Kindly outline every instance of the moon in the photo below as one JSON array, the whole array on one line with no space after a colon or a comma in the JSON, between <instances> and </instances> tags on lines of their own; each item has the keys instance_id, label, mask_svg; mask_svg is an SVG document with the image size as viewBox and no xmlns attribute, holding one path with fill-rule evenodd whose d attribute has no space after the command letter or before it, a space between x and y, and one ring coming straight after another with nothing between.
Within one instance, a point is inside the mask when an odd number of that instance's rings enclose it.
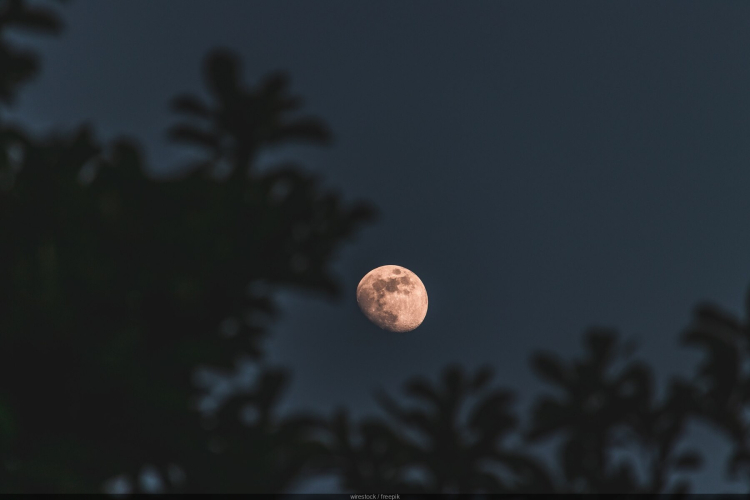
<instances>
[{"instance_id":1,"label":"moon","mask_svg":"<svg viewBox=\"0 0 750 500\"><path fill-rule=\"evenodd\" d=\"M372 270L361 279L357 288L357 301L361 310L368 319L381 328L393 332L407 332L416 329L423 321L426 315L428 306L428 298L426 290L420 278L411 271L403 267L394 265L385 265Z\"/></svg>"}]
</instances>

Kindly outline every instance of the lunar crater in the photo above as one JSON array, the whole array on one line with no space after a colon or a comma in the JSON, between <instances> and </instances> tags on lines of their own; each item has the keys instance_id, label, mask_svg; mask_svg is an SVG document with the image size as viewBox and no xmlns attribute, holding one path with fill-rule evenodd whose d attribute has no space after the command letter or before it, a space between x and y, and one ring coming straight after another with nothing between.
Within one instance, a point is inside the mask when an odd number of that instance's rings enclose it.
<instances>
[{"instance_id":1,"label":"lunar crater","mask_svg":"<svg viewBox=\"0 0 750 500\"><path fill-rule=\"evenodd\" d=\"M426 290L420 279L412 272L405 268L398 266L382 266L369 272L360 282L357 288L357 300L360 307L365 316L378 326L384 329L397 332L404 332L413 330L421 324L426 314L428 302Z\"/></svg>"}]
</instances>

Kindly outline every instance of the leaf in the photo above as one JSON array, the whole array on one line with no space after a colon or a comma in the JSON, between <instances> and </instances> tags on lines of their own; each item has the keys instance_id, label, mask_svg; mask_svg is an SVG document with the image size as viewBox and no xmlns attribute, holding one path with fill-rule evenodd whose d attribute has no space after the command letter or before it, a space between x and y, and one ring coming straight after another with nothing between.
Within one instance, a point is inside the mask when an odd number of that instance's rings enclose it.
<instances>
[{"instance_id":1,"label":"leaf","mask_svg":"<svg viewBox=\"0 0 750 500\"><path fill-rule=\"evenodd\" d=\"M558 357L549 353L540 352L532 355L531 362L532 368L539 377L545 380L561 387L566 387L569 383L569 374Z\"/></svg>"},{"instance_id":2,"label":"leaf","mask_svg":"<svg viewBox=\"0 0 750 500\"><path fill-rule=\"evenodd\" d=\"M403 408L392 398L384 391L380 390L376 390L374 394L375 399L382 409L392 417L398 419L402 419L405 412Z\"/></svg>"},{"instance_id":3,"label":"leaf","mask_svg":"<svg viewBox=\"0 0 750 500\"><path fill-rule=\"evenodd\" d=\"M534 402L531 412L532 415L530 429L525 433L527 440L534 441L545 437L561 429L569 423L569 415L565 407L557 400L547 396L541 396Z\"/></svg>"},{"instance_id":4,"label":"leaf","mask_svg":"<svg viewBox=\"0 0 750 500\"><path fill-rule=\"evenodd\" d=\"M16 426L13 419L9 406L0 399L0 443L10 441L14 437L16 430Z\"/></svg>"},{"instance_id":5,"label":"leaf","mask_svg":"<svg viewBox=\"0 0 750 500\"><path fill-rule=\"evenodd\" d=\"M551 474L545 467L542 462L531 456L514 451L508 452L501 452L494 454L494 458L499 462L512 471L517 478L515 486L516 490L521 489L520 493L552 493L555 489Z\"/></svg>"},{"instance_id":6,"label":"leaf","mask_svg":"<svg viewBox=\"0 0 750 500\"><path fill-rule=\"evenodd\" d=\"M441 399L439 394L434 390L429 382L425 378L417 377L407 382L405 389L405 393L410 396L433 404L437 407L440 403Z\"/></svg>"},{"instance_id":7,"label":"leaf","mask_svg":"<svg viewBox=\"0 0 750 500\"><path fill-rule=\"evenodd\" d=\"M732 332L739 332L742 328L741 323L735 315L725 311L713 304L703 302L694 307L694 321L699 322L705 325L710 325L716 328L720 328Z\"/></svg>"},{"instance_id":8,"label":"leaf","mask_svg":"<svg viewBox=\"0 0 750 500\"><path fill-rule=\"evenodd\" d=\"M649 366L641 362L635 362L627 366L620 376L618 381L619 397L629 400L629 404L637 404L641 410L646 409L651 403L653 396L653 374Z\"/></svg>"},{"instance_id":9,"label":"leaf","mask_svg":"<svg viewBox=\"0 0 750 500\"><path fill-rule=\"evenodd\" d=\"M493 371L491 367L487 366L483 366L477 370L471 382L471 386L472 390L476 391L480 390L486 386L491 379L493 375Z\"/></svg>"},{"instance_id":10,"label":"leaf","mask_svg":"<svg viewBox=\"0 0 750 500\"><path fill-rule=\"evenodd\" d=\"M706 355L699 369L699 374L708 384L708 395L716 404L725 405L735 390L741 390L740 383L740 361L738 349L735 345L728 343L730 339L725 336L718 336L715 331L700 329L689 329L682 336L683 343L700 347L706 351Z\"/></svg>"},{"instance_id":11,"label":"leaf","mask_svg":"<svg viewBox=\"0 0 750 500\"><path fill-rule=\"evenodd\" d=\"M675 460L674 464L676 470L685 471L694 471L700 469L703 463L703 457L696 451L686 451L679 455Z\"/></svg>"},{"instance_id":12,"label":"leaf","mask_svg":"<svg viewBox=\"0 0 750 500\"><path fill-rule=\"evenodd\" d=\"M668 494L669 497L675 499L686 498L690 491L690 482L685 479L681 479L676 481L672 489Z\"/></svg>"},{"instance_id":13,"label":"leaf","mask_svg":"<svg viewBox=\"0 0 750 500\"><path fill-rule=\"evenodd\" d=\"M222 102L226 104L234 102L238 96L240 89L240 68L241 66L239 58L235 52L229 49L223 48L219 48L211 51L207 56L204 63L204 77L210 91Z\"/></svg>"},{"instance_id":14,"label":"leaf","mask_svg":"<svg viewBox=\"0 0 750 500\"><path fill-rule=\"evenodd\" d=\"M488 430L496 435L505 434L517 426L517 418L510 412L510 407L516 396L510 391L498 389L482 399L475 405L470 414L468 420L468 428Z\"/></svg>"},{"instance_id":15,"label":"leaf","mask_svg":"<svg viewBox=\"0 0 750 500\"><path fill-rule=\"evenodd\" d=\"M457 365L450 365L443 370L442 377L442 383L445 388L450 401L454 401L457 402L463 395L465 388L465 377L463 369Z\"/></svg>"},{"instance_id":16,"label":"leaf","mask_svg":"<svg viewBox=\"0 0 750 500\"><path fill-rule=\"evenodd\" d=\"M281 94L288 88L290 81L290 77L288 73L284 71L275 71L266 75L263 79L260 86L261 88L261 93L271 97L275 97Z\"/></svg>"},{"instance_id":17,"label":"leaf","mask_svg":"<svg viewBox=\"0 0 750 500\"><path fill-rule=\"evenodd\" d=\"M614 353L614 348L617 340L617 333L609 329L595 328L587 331L584 335L584 343L589 352L593 355L593 359L598 361L597 366L606 366L610 361Z\"/></svg>"},{"instance_id":18,"label":"leaf","mask_svg":"<svg viewBox=\"0 0 750 500\"><path fill-rule=\"evenodd\" d=\"M213 114L211 109L199 98L195 96L183 94L176 97L172 100L170 106L173 111L180 113L191 115L202 118L210 118Z\"/></svg>"},{"instance_id":19,"label":"leaf","mask_svg":"<svg viewBox=\"0 0 750 500\"><path fill-rule=\"evenodd\" d=\"M35 76L38 72L39 65L37 56L35 54L23 51L16 51L3 53L0 49L0 67L3 71L0 75L0 100L8 104L12 103L15 97L16 87Z\"/></svg>"},{"instance_id":20,"label":"leaf","mask_svg":"<svg viewBox=\"0 0 750 500\"><path fill-rule=\"evenodd\" d=\"M57 14L53 10L37 7L32 8L28 7L19 12L8 20L7 25L37 32L51 34L59 34L62 30L62 24Z\"/></svg>"},{"instance_id":21,"label":"leaf","mask_svg":"<svg viewBox=\"0 0 750 500\"><path fill-rule=\"evenodd\" d=\"M728 471L731 478L735 478L741 472L746 474L750 472L750 451L743 446L739 445L733 452L728 461Z\"/></svg>"},{"instance_id":22,"label":"leaf","mask_svg":"<svg viewBox=\"0 0 750 500\"><path fill-rule=\"evenodd\" d=\"M172 127L168 131L168 137L175 142L182 142L205 147L214 151L218 151L219 147L219 141L215 134L198 129L188 125L177 125Z\"/></svg>"},{"instance_id":23,"label":"leaf","mask_svg":"<svg viewBox=\"0 0 750 500\"><path fill-rule=\"evenodd\" d=\"M281 370L269 370L262 373L260 377L255 395L255 400L261 412L262 417L270 417L270 412L276 405L282 393L288 385L290 377L288 372Z\"/></svg>"}]
</instances>

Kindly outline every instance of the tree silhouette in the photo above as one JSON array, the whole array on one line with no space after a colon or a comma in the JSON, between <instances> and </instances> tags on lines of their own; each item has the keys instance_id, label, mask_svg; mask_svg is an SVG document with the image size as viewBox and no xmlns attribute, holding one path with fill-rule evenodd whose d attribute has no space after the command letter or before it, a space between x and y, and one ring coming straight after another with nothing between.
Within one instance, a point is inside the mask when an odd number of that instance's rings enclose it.
<instances>
[{"instance_id":1,"label":"tree silhouette","mask_svg":"<svg viewBox=\"0 0 750 500\"><path fill-rule=\"evenodd\" d=\"M326 450L316 437L322 425L320 419L307 415L297 415L280 418L274 411L288 381L289 374L284 370L263 368L253 389L233 396L214 413L206 418L203 424L207 431L208 454L203 447L193 449L180 456L180 465L187 470L200 473L188 474L187 478L180 483L170 485L169 491L182 492L238 493L255 492L275 493L287 490L305 475L310 473ZM169 464L162 464L163 469Z\"/></svg>"},{"instance_id":2,"label":"tree silhouette","mask_svg":"<svg viewBox=\"0 0 750 500\"><path fill-rule=\"evenodd\" d=\"M487 387L492 373L485 367L469 378L459 366L449 366L443 371L441 387L435 387L419 376L406 384L405 393L422 405L405 408L384 393L377 394L379 402L391 419L366 418L355 426L343 411L330 422L335 436L332 447L344 488L353 491L394 491L428 493L686 493L691 487L683 475L699 469L704 458L695 450L687 448L683 439L687 423L694 414L696 390L688 381L673 377L663 398L657 400L654 394L653 370L643 362L631 359L635 345L619 342L614 330L592 329L584 334L585 358L566 363L553 353L539 352L532 357L532 367L541 378L556 387L558 395L541 394L535 399L528 424L521 427L510 407L514 394L504 389ZM520 430L527 444L558 438L558 471L548 470L525 445L508 447L505 443Z\"/></svg>"},{"instance_id":3,"label":"tree silhouette","mask_svg":"<svg viewBox=\"0 0 750 500\"><path fill-rule=\"evenodd\" d=\"M185 469L187 487L234 490L249 484L257 491L282 489L293 473L248 475L244 470L225 482L229 471L259 463L296 470L294 464L305 445L303 421L278 419L269 423L282 376L261 363L264 318L275 313L274 288L296 287L336 297L340 290L329 268L338 248L376 213L364 203L344 204L339 195L322 189L317 178L288 163L253 175L214 179L195 167L176 180L156 180L148 176L137 144L124 139L101 145L89 128L36 139L19 127L1 124L3 189L0 193L0 227L4 228L0 257L0 377L5 387L0 393L2 491L74 492L99 491L104 480L119 472L137 473L146 462L163 468L172 463ZM261 423L246 430L251 443L264 443L269 454L245 450L246 463L220 472L210 446L216 435L236 429L236 415L226 416L212 433L203 429L203 417L193 409L197 392L192 382L194 369L200 365L229 369L243 352L262 365L257 388L248 397L262 417ZM273 140L246 135L235 136L252 149L318 136L291 123L291 132L277 126L275 113L252 123L270 130ZM36 22L43 16L19 1L2 5L7 26ZM208 79L223 89L228 52L219 52L207 57ZM30 68L31 57L18 57L3 62L4 88L14 92L22 78L5 68ZM253 105L272 110L282 99L266 86ZM221 121L212 133L222 141L241 130ZM212 161L230 160L239 168L246 156L224 151ZM218 334L230 324L233 337Z\"/></svg>"},{"instance_id":4,"label":"tree silhouette","mask_svg":"<svg viewBox=\"0 0 750 500\"><path fill-rule=\"evenodd\" d=\"M683 332L682 339L684 344L702 349L705 354L704 360L695 376L694 384L697 393L694 399L694 414L722 431L733 443L733 451L728 464L728 471L731 477L742 477L750 487L750 423L747 418L750 407L750 374L747 369L750 364L750 327L747 319L743 320L713 304L701 303L694 308L692 324ZM745 315L750 314L750 289L745 299Z\"/></svg>"},{"instance_id":5,"label":"tree silhouette","mask_svg":"<svg viewBox=\"0 0 750 500\"><path fill-rule=\"evenodd\" d=\"M332 423L335 437L334 446L345 488L356 491L395 491L429 493L536 493L553 491L550 479L542 465L523 451L507 447L505 441L518 424L518 419L510 409L515 397L511 391L487 388L493 372L485 366L470 377L460 366L451 365L442 372L441 386L435 387L425 378L417 377L405 384L405 393L418 404L407 409L383 392L376 397L393 422L370 418L353 427L345 413L339 413Z\"/></svg>"},{"instance_id":6,"label":"tree silhouette","mask_svg":"<svg viewBox=\"0 0 750 500\"><path fill-rule=\"evenodd\" d=\"M4 0L0 5L0 33L6 33L10 30L16 30L31 31L44 34L57 34L61 31L62 23L54 11L44 6L36 5L30 5L22 0ZM0 75L0 103L5 104L12 103L20 86L28 81L38 73L39 63L37 55L31 51L19 49L3 37L0 41L0 67L2 71Z\"/></svg>"},{"instance_id":7,"label":"tree silhouette","mask_svg":"<svg viewBox=\"0 0 750 500\"><path fill-rule=\"evenodd\" d=\"M172 140L199 147L207 152L208 157L197 163L196 167L214 171L220 161L228 162L233 168L234 175L244 174L261 149L298 141L319 145L329 145L332 139L331 132L323 121L314 117L288 117L289 113L296 111L303 105L299 97L288 95L289 76L283 72L276 72L267 76L256 89L245 88L241 82L241 65L236 55L225 49L216 49L207 57L204 69L205 83L215 101L214 105L209 104L199 97L187 94L180 95L172 101L172 109L188 119L173 126L168 132Z\"/></svg>"},{"instance_id":8,"label":"tree silhouette","mask_svg":"<svg viewBox=\"0 0 750 500\"><path fill-rule=\"evenodd\" d=\"M343 490L367 493L682 493L691 487L685 476L701 467L703 456L685 447L685 428L694 418L709 421L735 444L728 471L750 480L750 425L746 418L750 396L750 326L712 304L699 304L682 340L705 351L704 361L692 379L671 378L664 397L656 398L653 367L632 357L634 348L611 330L591 329L583 335L584 357L567 362L547 351L534 354L531 368L557 392L537 396L527 420L514 413L515 393L491 385L492 370L446 366L437 384L418 376L405 383L406 402L382 392L375 394L383 414L353 421L345 408L329 419L309 413L279 416L277 407L291 376L288 370L266 364L263 347L271 322L280 311L274 299L277 289L298 288L331 298L341 294L331 267L339 248L377 215L374 207L364 202L345 203L341 195L322 188L319 178L290 161L259 171L256 160L265 150L294 144L329 145L333 136L322 119L298 115L303 101L289 93L289 76L273 72L254 86L244 84L239 58L226 48L209 51L202 68L209 99L182 93L170 103L179 120L168 131L169 140L202 150L202 157L173 180L149 177L139 144L124 137L104 144L87 124L38 137L4 117L21 88L39 71L35 53L17 48L4 34L17 29L56 34L62 27L55 10L37 2L0 0L0 411L0 492L100 492L106 479L125 473L132 481L148 463L161 475L163 492L286 492L310 475L335 473ZM237 389L211 411L200 410L203 392L196 381L203 368L230 375L240 359L250 360L257 374L252 386ZM556 467L547 467L532 448L550 439L559 443Z\"/></svg>"},{"instance_id":9,"label":"tree silhouette","mask_svg":"<svg viewBox=\"0 0 750 500\"><path fill-rule=\"evenodd\" d=\"M618 343L616 332L603 329L591 329L584 336L585 358L566 364L554 354L541 352L532 357L532 365L538 375L561 391L561 396L541 395L535 402L526 436L532 442L562 433L559 456L564 479L561 491L589 493L682 493L688 490L689 484L683 481L670 488L669 480L673 473L696 470L702 464L702 456L695 451L679 448L689 415L693 392L691 385L678 379L672 380L663 401L655 401L652 369L643 362L629 360L634 345ZM616 451L633 452L635 447L645 456L645 479L639 479L635 462L623 458L617 461ZM623 361L625 366L615 366Z\"/></svg>"}]
</instances>

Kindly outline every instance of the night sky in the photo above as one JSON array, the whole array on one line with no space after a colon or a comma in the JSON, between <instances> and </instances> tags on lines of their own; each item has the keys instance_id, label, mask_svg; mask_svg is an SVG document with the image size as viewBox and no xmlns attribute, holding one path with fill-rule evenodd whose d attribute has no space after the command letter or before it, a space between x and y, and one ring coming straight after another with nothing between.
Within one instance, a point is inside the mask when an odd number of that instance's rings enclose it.
<instances>
[{"instance_id":1,"label":"night sky","mask_svg":"<svg viewBox=\"0 0 750 500\"><path fill-rule=\"evenodd\" d=\"M292 75L292 90L306 98L306 110L327 120L336 137L329 149L298 148L276 151L265 160L293 156L325 177L325 185L377 204L382 215L343 250L336 266L345 294L338 302L287 292L281 297L285 315L273 328L269 360L292 368L295 376L285 404L288 409L313 407L324 413L344 404L358 415L374 410L373 388L395 391L412 374L436 376L447 363L459 362L473 369L486 362L496 369L496 383L518 389L523 406L541 386L528 367L528 355L535 349L552 349L569 357L579 352L581 332L594 325L615 327L640 343L640 355L662 368L660 374L689 373L699 354L678 346L677 337L698 301L709 300L739 314L750 277L750 7L749 1L507 2L380 1L376 2L76 0L62 10L67 27L61 38L33 42L43 53L43 74L21 94L16 115L43 130L91 121L105 140L124 134L140 139L155 172L174 172L185 152L166 143L164 130L172 122L167 103L179 91L203 92L200 65L209 48L227 46L242 55L246 81L254 83L270 70L285 69ZM356 306L355 287L366 271L389 263L413 270L428 288L429 310L423 325L407 335L384 332L368 322ZM706 469L696 491L716 488L726 444L695 431L698 444L720 462Z\"/></svg>"}]
</instances>

